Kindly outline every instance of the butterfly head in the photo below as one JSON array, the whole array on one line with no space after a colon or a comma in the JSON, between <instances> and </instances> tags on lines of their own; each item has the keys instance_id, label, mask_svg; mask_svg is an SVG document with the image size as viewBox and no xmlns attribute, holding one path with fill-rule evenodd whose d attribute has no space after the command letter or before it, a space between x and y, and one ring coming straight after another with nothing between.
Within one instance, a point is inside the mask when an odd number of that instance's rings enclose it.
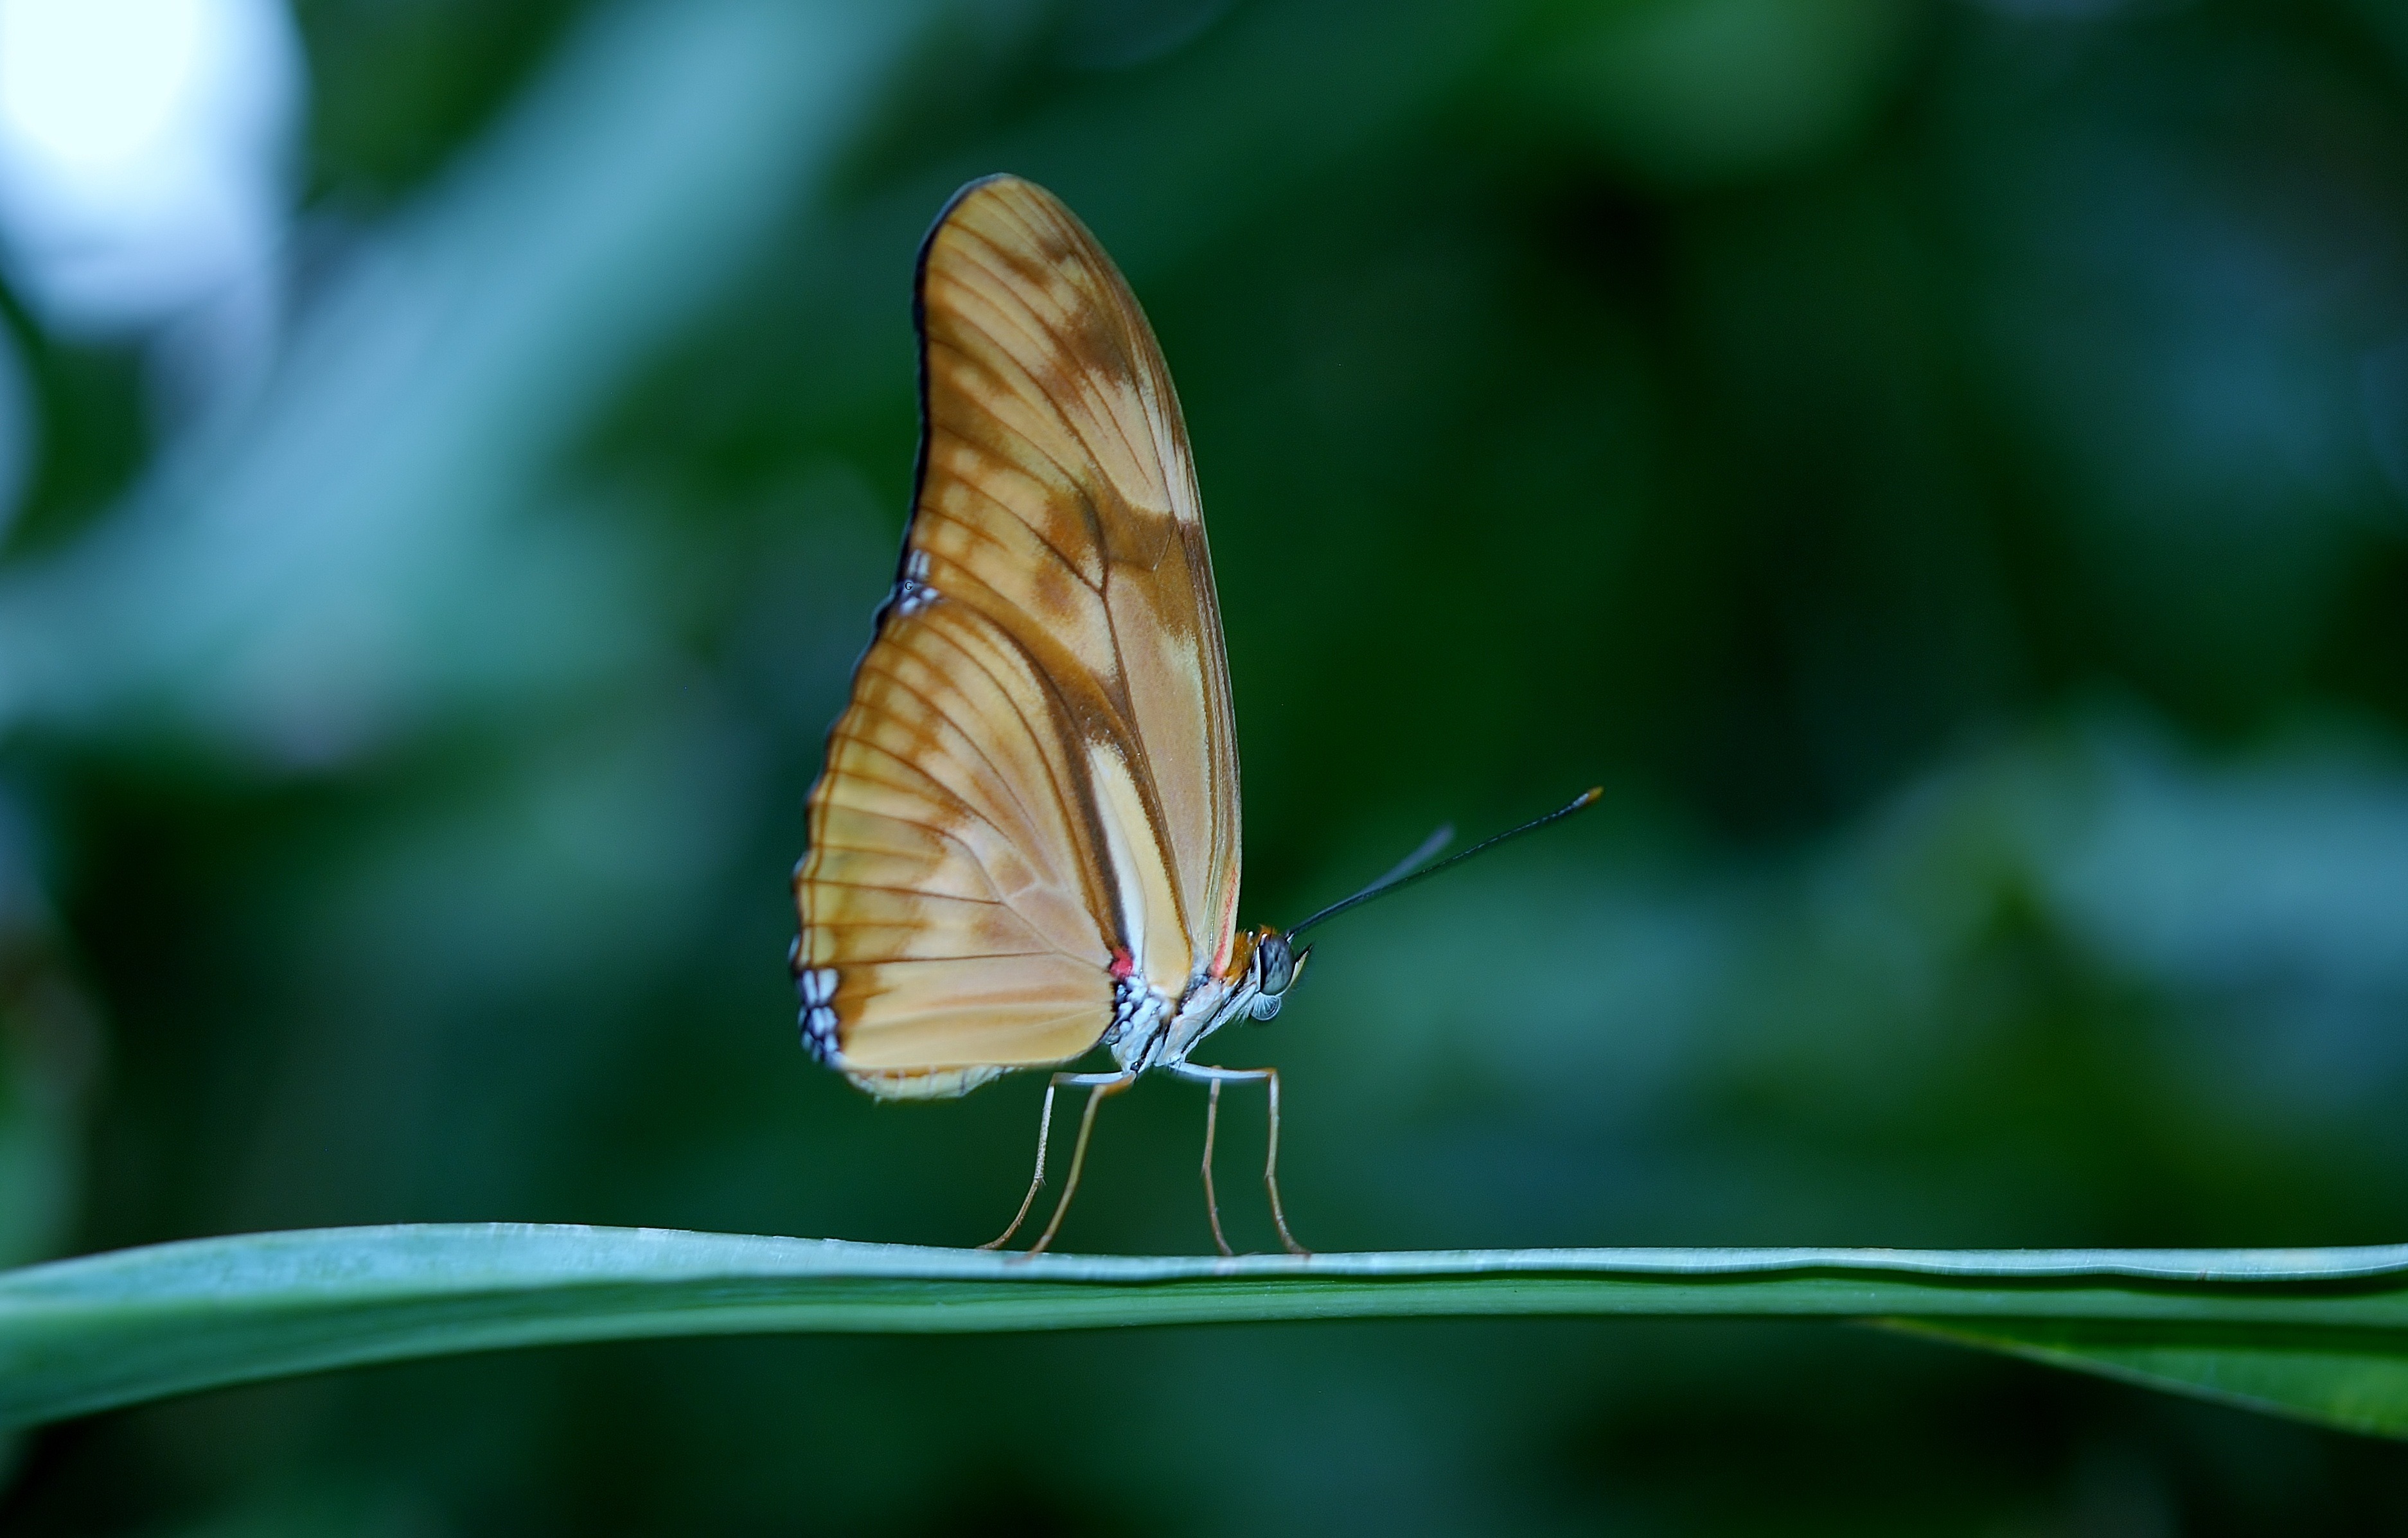
<instances>
[{"instance_id":1,"label":"butterfly head","mask_svg":"<svg viewBox=\"0 0 2408 1538\"><path fill-rule=\"evenodd\" d=\"M1311 955L1311 946L1296 949L1287 934L1267 927L1257 932L1248 965L1254 994L1248 1012L1256 1022L1267 1022L1277 1016L1285 994L1300 977Z\"/></svg>"}]
</instances>

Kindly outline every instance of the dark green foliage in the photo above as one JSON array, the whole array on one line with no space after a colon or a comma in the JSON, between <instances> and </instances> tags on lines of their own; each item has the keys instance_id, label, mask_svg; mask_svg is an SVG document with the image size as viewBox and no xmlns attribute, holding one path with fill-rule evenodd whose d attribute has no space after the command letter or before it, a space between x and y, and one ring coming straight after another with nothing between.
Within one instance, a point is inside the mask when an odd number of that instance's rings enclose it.
<instances>
[{"instance_id":1,"label":"dark green foliage","mask_svg":"<svg viewBox=\"0 0 2408 1538\"><path fill-rule=\"evenodd\" d=\"M2377 0L1589 0L965 5L935 11L706 0L617 6L335 2L298 7L315 79L284 369L242 416L191 436L148 425L139 358L5 311L38 397L41 457L0 565L0 961L102 1045L0 1018L9 1103L49 1106L42 1177L74 1197L68 1252L261 1229L523 1218L961 1244L998 1229L1025 1178L1034 1083L930 1108L871 1105L798 1054L782 964L802 798L894 555L911 461L909 262L925 221L968 175L1012 168L1060 191L1122 261L1159 328L1196 436L1235 671L1249 827L1245 919L1289 922L1382 870L1440 820L1476 835L1603 780L1609 804L1566 828L1331 927L1279 1022L1227 1047L1287 1076L1286 1186L1300 1238L1327 1250L1547 1244L2227 1245L2373 1243L2408 1237L2408 30ZM117 1413L34 1433L0 1512L9 1532L763 1531L2382 1531L2403 1522L2399 1447L1860 1330L1555 1322L632 1344L389 1368ZM1200 1250L1199 1096L1153 1084L1110 1105L1068 1247L1126 1254ZM1243 1176L1260 1111L1239 1100L1224 1123L1235 1238L1270 1241Z\"/></svg>"}]
</instances>

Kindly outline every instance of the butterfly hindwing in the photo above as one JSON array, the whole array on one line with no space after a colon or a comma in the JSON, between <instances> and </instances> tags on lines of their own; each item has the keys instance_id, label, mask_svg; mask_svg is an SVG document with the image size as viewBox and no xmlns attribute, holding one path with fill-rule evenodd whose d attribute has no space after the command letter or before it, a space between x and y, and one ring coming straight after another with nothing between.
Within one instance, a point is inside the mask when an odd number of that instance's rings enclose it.
<instances>
[{"instance_id":1,"label":"butterfly hindwing","mask_svg":"<svg viewBox=\"0 0 2408 1538\"><path fill-rule=\"evenodd\" d=\"M900 572L810 798L810 848L796 878L803 928L796 954L808 1037L865 1087L885 1094L956 1093L1002 1070L1066 1061L1092 1049L1112 1019L1116 963L1173 999L1228 957L1239 866L1238 772L1223 643L1190 454L1175 395L1144 314L1096 242L1049 193L999 177L966 188L939 220L923 252L919 286L924 423L919 484Z\"/></svg>"}]
</instances>

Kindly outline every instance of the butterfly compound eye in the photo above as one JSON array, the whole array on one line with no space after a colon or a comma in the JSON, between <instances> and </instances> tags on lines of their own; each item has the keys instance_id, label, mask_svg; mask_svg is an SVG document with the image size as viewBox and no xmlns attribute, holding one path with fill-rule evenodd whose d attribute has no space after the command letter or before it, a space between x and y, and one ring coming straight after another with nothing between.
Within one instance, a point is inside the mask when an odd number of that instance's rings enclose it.
<instances>
[{"instance_id":1,"label":"butterfly compound eye","mask_svg":"<svg viewBox=\"0 0 2408 1538\"><path fill-rule=\"evenodd\" d=\"M1285 936L1275 932L1266 932L1255 953L1254 963L1258 991L1249 1012L1256 1021L1268 1021L1278 1013L1284 994L1293 985L1299 969L1299 961Z\"/></svg>"},{"instance_id":2,"label":"butterfly compound eye","mask_svg":"<svg viewBox=\"0 0 2408 1538\"><path fill-rule=\"evenodd\" d=\"M1261 988L1264 994L1275 998L1284 993L1294 981L1295 965L1293 953L1285 937L1274 934L1266 937L1262 944Z\"/></svg>"}]
</instances>

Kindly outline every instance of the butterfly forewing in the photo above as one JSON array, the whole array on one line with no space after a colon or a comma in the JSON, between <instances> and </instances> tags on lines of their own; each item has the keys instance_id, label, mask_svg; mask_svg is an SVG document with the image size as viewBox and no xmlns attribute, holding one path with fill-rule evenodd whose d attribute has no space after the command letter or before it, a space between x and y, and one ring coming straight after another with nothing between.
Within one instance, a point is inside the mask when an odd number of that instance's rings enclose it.
<instances>
[{"instance_id":1,"label":"butterfly forewing","mask_svg":"<svg viewBox=\"0 0 2408 1538\"><path fill-rule=\"evenodd\" d=\"M1003 177L966 188L941 218L923 252L919 288L924 421L919 485L900 572L810 798L810 847L796 881L803 928L796 954L807 1037L866 1087L886 1094L955 1093L1004 1069L1067 1061L1094 1047L1112 1019L1116 970L1134 970L1171 1000L1228 960L1239 867L1238 775L1223 644L1191 459L1170 380L1142 311L1094 238L1041 188Z\"/></svg>"}]
</instances>

